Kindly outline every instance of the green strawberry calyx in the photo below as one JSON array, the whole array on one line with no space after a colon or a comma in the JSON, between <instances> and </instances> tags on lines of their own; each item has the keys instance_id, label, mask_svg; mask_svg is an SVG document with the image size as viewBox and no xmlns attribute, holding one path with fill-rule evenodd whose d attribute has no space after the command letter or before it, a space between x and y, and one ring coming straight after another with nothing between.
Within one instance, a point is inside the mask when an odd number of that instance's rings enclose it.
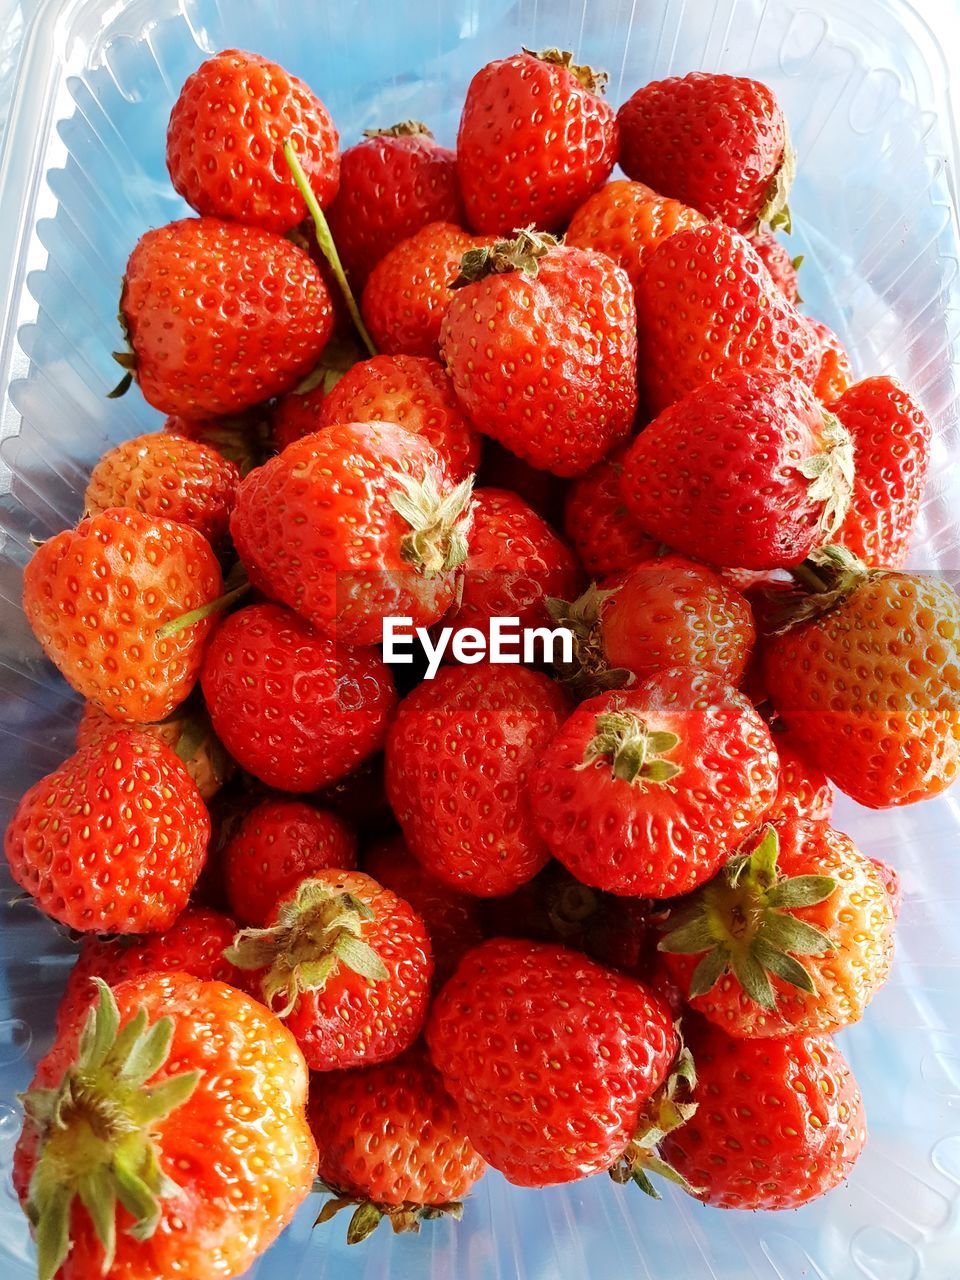
<instances>
[{"instance_id":1,"label":"green strawberry calyx","mask_svg":"<svg viewBox=\"0 0 960 1280\"><path fill-rule=\"evenodd\" d=\"M790 138L786 120L783 121L784 138L783 150L780 163L770 180L764 198L764 203L759 213L755 230L758 231L767 226L772 233L780 230L789 235L792 231L792 218L788 202L790 191L796 176L797 166L796 153Z\"/></svg>"},{"instance_id":2,"label":"green strawberry calyx","mask_svg":"<svg viewBox=\"0 0 960 1280\"><path fill-rule=\"evenodd\" d=\"M669 731L652 729L638 716L632 712L615 707L595 716L595 735L587 744L582 762L577 768L581 770L594 767L600 761L609 761L611 778L642 787L649 784L667 786L682 769L678 763L665 759L681 743L678 735Z\"/></svg>"},{"instance_id":3,"label":"green strawberry calyx","mask_svg":"<svg viewBox=\"0 0 960 1280\"><path fill-rule=\"evenodd\" d=\"M573 660L567 664L556 664L561 683L573 689L578 696L587 697L609 690L625 687L634 681L634 675L628 668L611 668L604 652L601 619L605 603L615 595L620 588L602 589L593 582L582 595L572 602L550 597L545 600L547 610L553 620L569 630L573 637Z\"/></svg>"},{"instance_id":4,"label":"green strawberry calyx","mask_svg":"<svg viewBox=\"0 0 960 1280\"><path fill-rule=\"evenodd\" d=\"M465 252L460 262L459 275L448 285L452 289L458 289L481 280L491 275L518 272L534 278L539 272L539 260L559 244L558 239L548 233L536 231L532 226L517 231L514 239L499 239L491 246L472 248Z\"/></svg>"},{"instance_id":5,"label":"green strawberry calyx","mask_svg":"<svg viewBox=\"0 0 960 1280\"><path fill-rule=\"evenodd\" d=\"M574 62L574 54L570 51L551 47L536 51L522 46L522 52L539 60L559 67L567 71L579 82L582 87L595 94L604 94L610 77L605 70L598 70L586 64L578 64Z\"/></svg>"},{"instance_id":6,"label":"green strawberry calyx","mask_svg":"<svg viewBox=\"0 0 960 1280\"><path fill-rule=\"evenodd\" d=\"M462 1220L464 1205L459 1200L433 1205L405 1202L397 1205L380 1203L343 1192L317 1179L314 1184L314 1191L329 1193L332 1198L325 1202L314 1223L315 1227L332 1219L342 1210L350 1208L354 1210L349 1221L346 1237L348 1244L359 1243L368 1237L384 1219L388 1220L394 1233L419 1232L422 1222L448 1216L457 1221Z\"/></svg>"},{"instance_id":7,"label":"green strawberry calyx","mask_svg":"<svg viewBox=\"0 0 960 1280\"><path fill-rule=\"evenodd\" d=\"M848 432L835 415L823 409L822 413L821 450L800 464L799 469L802 475L810 481L807 492L810 501L823 503L818 529L822 541L828 541L841 526L849 508L852 497L854 481L854 453L852 440Z\"/></svg>"},{"instance_id":8,"label":"green strawberry calyx","mask_svg":"<svg viewBox=\"0 0 960 1280\"><path fill-rule=\"evenodd\" d=\"M691 902L670 921L674 927L660 940L659 950L673 954L701 955L692 975L688 994L690 999L707 994L725 973L731 972L749 999L767 1009L775 1009L776 999L771 976L810 995L817 994L813 978L797 955L821 955L837 947L829 935L793 914L796 909L813 906L827 900L838 887L832 876L804 875L783 878L778 870L779 840L775 827L767 824L751 853L735 855L720 873L692 896Z\"/></svg>"},{"instance_id":9,"label":"green strawberry calyx","mask_svg":"<svg viewBox=\"0 0 960 1280\"><path fill-rule=\"evenodd\" d=\"M391 505L410 527L401 540L400 553L403 560L426 577L450 572L465 561L468 549L467 537L472 520L473 475L443 494L429 468L419 480L406 473L398 471L389 472L397 486L390 495Z\"/></svg>"},{"instance_id":10,"label":"green strawberry calyx","mask_svg":"<svg viewBox=\"0 0 960 1280\"><path fill-rule=\"evenodd\" d=\"M433 131L423 122L413 119L409 119L397 123L389 127L381 129L368 129L363 132L363 138L372 139L379 137L405 137L420 136L433 139Z\"/></svg>"},{"instance_id":11,"label":"green strawberry calyx","mask_svg":"<svg viewBox=\"0 0 960 1280\"><path fill-rule=\"evenodd\" d=\"M88 1014L79 1040L77 1057L56 1088L35 1088L21 1096L27 1124L38 1133L38 1152L25 1207L37 1241L39 1280L52 1280L67 1256L72 1209L76 1199L84 1206L103 1251L102 1272L110 1271L116 1251L116 1216L118 1203L133 1217L128 1233L139 1242L151 1238L160 1222L162 1200L178 1196L180 1189L162 1169L156 1127L191 1097L201 1076L198 1071L185 1072L150 1083L168 1060L174 1029L173 1019L165 1016L150 1024L143 1008L120 1030L120 1015L112 991L97 978L98 1001Z\"/></svg>"},{"instance_id":12,"label":"green strawberry calyx","mask_svg":"<svg viewBox=\"0 0 960 1280\"><path fill-rule=\"evenodd\" d=\"M363 937L364 930L375 918L371 908L355 895L340 889L329 882L311 879L300 882L295 893L280 905L275 924L266 928L250 928L239 931L223 955L243 971L265 970L260 984L264 1002L282 1018L289 1016L302 992L322 991L328 980L342 965L373 983L387 979L388 971L374 948Z\"/></svg>"}]
</instances>

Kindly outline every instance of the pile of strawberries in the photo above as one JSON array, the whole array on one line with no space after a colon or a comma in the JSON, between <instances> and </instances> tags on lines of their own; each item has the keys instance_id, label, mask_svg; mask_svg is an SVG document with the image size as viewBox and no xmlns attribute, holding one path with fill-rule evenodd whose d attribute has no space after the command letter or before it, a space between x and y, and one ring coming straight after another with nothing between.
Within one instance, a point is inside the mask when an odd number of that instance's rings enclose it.
<instances>
[{"instance_id":1,"label":"pile of strawberries","mask_svg":"<svg viewBox=\"0 0 960 1280\"><path fill-rule=\"evenodd\" d=\"M602 96L603 76L550 49L491 62L469 84L455 155L415 121L372 133L342 154L329 112L304 84L264 58L231 50L209 59L186 82L171 115L166 151L171 180L198 215L145 233L130 255L120 305L128 346L118 359L166 424L110 450L92 470L83 521L39 546L25 573L24 608L43 650L85 701L76 753L24 795L5 837L12 876L45 913L82 939L50 1049L26 1095L14 1180L37 1241L40 1280L237 1277L277 1236L312 1189L330 1192L318 1220L350 1205L349 1240L452 1212L489 1164L520 1186L565 1183L603 1170L652 1194L663 1177L710 1205L750 1209L799 1207L847 1177L867 1135L860 1091L831 1034L858 1019L889 973L900 897L897 875L831 826L832 784L871 808L913 803L944 791L960 770L960 600L935 577L901 570L925 485L931 428L910 394L883 374L856 381L838 338L798 310L796 264L771 230L786 226L794 156L774 94L753 81L700 73L643 86L615 113ZM555 666L449 662L430 680L383 661L383 619L401 617L418 627L450 626L481 655L493 618L570 630L573 656Z\"/></svg>"}]
</instances>

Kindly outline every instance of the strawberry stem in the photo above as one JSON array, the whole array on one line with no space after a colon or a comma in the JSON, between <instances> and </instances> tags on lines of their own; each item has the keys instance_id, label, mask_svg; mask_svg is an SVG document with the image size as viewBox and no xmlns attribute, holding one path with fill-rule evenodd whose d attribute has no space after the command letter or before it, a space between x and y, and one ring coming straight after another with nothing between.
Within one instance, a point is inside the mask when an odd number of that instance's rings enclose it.
<instances>
[{"instance_id":1,"label":"strawberry stem","mask_svg":"<svg viewBox=\"0 0 960 1280\"><path fill-rule=\"evenodd\" d=\"M168 621L159 627L157 633L158 638L165 639L227 608L249 591L251 583L245 582L204 605Z\"/></svg>"}]
</instances>

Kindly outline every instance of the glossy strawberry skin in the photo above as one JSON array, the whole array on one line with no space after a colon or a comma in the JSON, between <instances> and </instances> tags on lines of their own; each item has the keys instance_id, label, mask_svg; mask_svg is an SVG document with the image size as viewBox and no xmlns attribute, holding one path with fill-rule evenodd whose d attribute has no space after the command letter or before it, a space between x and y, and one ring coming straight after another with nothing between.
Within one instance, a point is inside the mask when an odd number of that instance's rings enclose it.
<instances>
[{"instance_id":1,"label":"glossy strawberry skin","mask_svg":"<svg viewBox=\"0 0 960 1280\"><path fill-rule=\"evenodd\" d=\"M402 701L387 736L386 777L388 796L412 854L438 879L457 890L485 897L506 894L534 876L547 860L547 850L534 831L528 803L528 789L536 759L559 726L566 706L562 693L548 677L511 665L443 668L432 681L425 681Z\"/></svg>"},{"instance_id":2,"label":"glossy strawberry skin","mask_svg":"<svg viewBox=\"0 0 960 1280\"><path fill-rule=\"evenodd\" d=\"M175 754L155 738L120 726L116 734L76 753L29 789L19 802L5 836L5 851L13 878L47 914L66 926L83 932L124 933L160 932L170 927L185 905L204 863L210 836L210 820L196 787Z\"/></svg>"},{"instance_id":3,"label":"glossy strawberry skin","mask_svg":"<svg viewBox=\"0 0 960 1280\"><path fill-rule=\"evenodd\" d=\"M798 564L822 538L820 527L825 501L810 496L810 480L801 473L799 464L825 450L823 412L807 386L789 374L773 370L740 371L705 384L665 410L632 442L625 456L621 484L623 498L634 519L649 534L688 555L716 565L753 569L765 569Z\"/></svg>"},{"instance_id":4,"label":"glossy strawberry skin","mask_svg":"<svg viewBox=\"0 0 960 1280\"><path fill-rule=\"evenodd\" d=\"M564 244L605 253L626 272L632 284L636 285L648 253L676 231L705 223L702 215L678 201L661 196L644 184L620 179L609 182L588 198L574 213L564 238Z\"/></svg>"},{"instance_id":5,"label":"glossy strawberry skin","mask_svg":"<svg viewBox=\"0 0 960 1280\"><path fill-rule=\"evenodd\" d=\"M237 924L225 914L204 907L188 906L165 932L148 935L109 939L88 935L83 939L76 963L70 972L57 1012L57 1031L66 1031L96 1000L96 990L93 979L99 977L112 987L123 981L157 972L185 972L198 979L228 983L233 986L243 986L239 972L222 954L232 942Z\"/></svg>"},{"instance_id":6,"label":"glossy strawberry skin","mask_svg":"<svg viewBox=\"0 0 960 1280\"><path fill-rule=\"evenodd\" d=\"M778 797L773 806L766 816L768 820L787 814L812 821L828 821L831 815L834 797L832 786L823 771L809 759L803 747L790 731L774 725L773 738L780 764Z\"/></svg>"},{"instance_id":7,"label":"glossy strawberry skin","mask_svg":"<svg viewBox=\"0 0 960 1280\"><path fill-rule=\"evenodd\" d=\"M788 301L795 304L800 301L797 269L787 247L767 231L762 231L751 238L751 243L757 255L761 258L771 277ZM812 327L814 322L807 320Z\"/></svg>"},{"instance_id":8,"label":"glossy strawberry skin","mask_svg":"<svg viewBox=\"0 0 960 1280\"><path fill-rule=\"evenodd\" d=\"M764 655L765 680L773 703L815 764L845 793L867 807L880 808L912 803L943 792L960 773L960 602L950 586L930 576L878 572L830 610L767 640Z\"/></svg>"},{"instance_id":9,"label":"glossy strawberry skin","mask_svg":"<svg viewBox=\"0 0 960 1280\"><path fill-rule=\"evenodd\" d=\"M190 418L205 418L236 412L292 388L315 366L332 331L333 313L328 290L309 255L282 236L258 228L211 218L184 219L144 233L127 262L120 309L136 360L136 377L146 401L163 412Z\"/></svg>"},{"instance_id":10,"label":"glossy strawberry skin","mask_svg":"<svg viewBox=\"0 0 960 1280\"><path fill-rule=\"evenodd\" d=\"M828 405L840 397L854 381L854 374L850 359L839 337L827 325L808 317L808 323L821 341L822 351L818 373L812 385L814 393L821 402Z\"/></svg>"},{"instance_id":11,"label":"glossy strawberry skin","mask_svg":"<svg viewBox=\"0 0 960 1280\"><path fill-rule=\"evenodd\" d=\"M777 757L767 728L747 700L716 675L691 668L669 668L629 687L586 700L572 713L543 753L531 777L531 804L537 830L553 854L584 884L626 896L663 898L683 894L710 878L776 799ZM663 758L681 769L666 785L638 777L632 782L614 775L609 755L588 758L588 748L599 731L598 717L613 712L633 713L649 731L675 734L680 740Z\"/></svg>"},{"instance_id":12,"label":"glossy strawberry skin","mask_svg":"<svg viewBox=\"0 0 960 1280\"><path fill-rule=\"evenodd\" d=\"M230 513L240 476L236 465L207 445L163 432L136 436L105 453L92 471L84 496L85 514L94 515L114 507L129 507L148 515L189 525L215 546L226 533Z\"/></svg>"},{"instance_id":13,"label":"glossy strawberry skin","mask_svg":"<svg viewBox=\"0 0 960 1280\"><path fill-rule=\"evenodd\" d=\"M908 549L926 482L932 436L931 425L918 404L894 379L884 376L867 378L849 387L829 406L850 433L854 446L856 472L850 509L834 540L845 546L872 567L895 567L902 563Z\"/></svg>"},{"instance_id":14,"label":"glossy strawberry skin","mask_svg":"<svg viewBox=\"0 0 960 1280\"><path fill-rule=\"evenodd\" d=\"M616 161L618 145L616 120L612 108L568 69L524 52L488 64L475 74L468 88L458 131L457 152L462 192L469 223L476 231L507 234L531 225L546 231L561 229L584 199L607 179Z\"/></svg>"},{"instance_id":15,"label":"glossy strawberry skin","mask_svg":"<svg viewBox=\"0 0 960 1280\"><path fill-rule=\"evenodd\" d=\"M875 866L888 897L895 922L899 917L903 900L903 892L901 878L896 868L878 858L870 857L869 859Z\"/></svg>"},{"instance_id":16,"label":"glossy strawberry skin","mask_svg":"<svg viewBox=\"0 0 960 1280\"><path fill-rule=\"evenodd\" d=\"M339 194L328 212L328 221L342 262L355 286L362 287L377 262L396 245L432 222L463 223L463 210L455 152L439 145L428 131L395 136L388 132L368 137L342 154Z\"/></svg>"},{"instance_id":17,"label":"glossy strawberry skin","mask_svg":"<svg viewBox=\"0 0 960 1280\"><path fill-rule=\"evenodd\" d=\"M355 364L325 397L319 415L317 429L350 422L391 422L425 438L444 460L450 478L457 483L476 471L480 460L480 439L467 420L445 371L437 362L423 357L399 355L375 357Z\"/></svg>"},{"instance_id":18,"label":"glossy strawberry skin","mask_svg":"<svg viewBox=\"0 0 960 1280\"><path fill-rule=\"evenodd\" d=\"M747 1041L730 1039L719 1029L696 1020L684 1021L684 1033L696 1063L697 1083L693 1098L699 1105L692 1118L666 1138L661 1149L663 1157L697 1189L700 1200L719 1207L748 1210L796 1209L829 1191L848 1177L866 1141L866 1120L859 1088L845 1060L828 1035L799 1036L777 1041Z\"/></svg>"},{"instance_id":19,"label":"glossy strawberry skin","mask_svg":"<svg viewBox=\"0 0 960 1280\"><path fill-rule=\"evenodd\" d=\"M440 359L440 331L442 320L453 298L453 292L449 287L458 274L462 257L468 250L492 244L492 237L475 237L451 222L435 222L428 225L390 250L373 269L364 288L361 301L363 319L378 350L383 354L420 356L436 360Z\"/></svg>"},{"instance_id":20,"label":"glossy strawberry skin","mask_svg":"<svg viewBox=\"0 0 960 1280\"><path fill-rule=\"evenodd\" d=\"M402 476L431 485L443 496L455 487L442 458L427 440L391 423L341 423L294 443L243 480L231 518L231 535L252 582L269 597L289 605L325 634L336 634L342 644L367 645L381 642L384 616L410 616L413 626L427 626L437 620L455 599L457 569L421 572L404 556L403 541L412 528L393 502L403 491ZM469 526L468 509L456 518L465 533Z\"/></svg>"},{"instance_id":21,"label":"glossy strawberry skin","mask_svg":"<svg viewBox=\"0 0 960 1280\"><path fill-rule=\"evenodd\" d=\"M434 1003L426 1032L429 1051L459 1109L468 1135L482 1156L516 1185L537 1186L567 1182L611 1167L632 1137L644 1104L664 1080L677 1048L677 1037L668 1011L654 994L634 980L607 969L575 952L555 945L498 938L469 951Z\"/></svg>"},{"instance_id":22,"label":"glossy strawberry skin","mask_svg":"<svg viewBox=\"0 0 960 1280\"><path fill-rule=\"evenodd\" d=\"M459 398L478 431L492 436L532 465L566 477L587 471L628 434L636 411L636 351L633 291L624 272L600 253L558 246L539 259L536 276L517 270L489 276L458 289L441 325L441 351Z\"/></svg>"},{"instance_id":23,"label":"glossy strawberry skin","mask_svg":"<svg viewBox=\"0 0 960 1280\"><path fill-rule=\"evenodd\" d=\"M705 217L718 220L742 232L753 229L768 198L770 183L783 161L786 136L784 117L771 89L755 80L695 71L685 76L655 81L637 90L618 111L621 140L620 165L628 176L699 210Z\"/></svg>"},{"instance_id":24,"label":"glossy strawberry skin","mask_svg":"<svg viewBox=\"0 0 960 1280\"><path fill-rule=\"evenodd\" d=\"M225 983L202 981L183 973L150 973L122 982L113 990L125 1027L142 1007L151 1022L168 1015L173 1020L173 1039L166 1066L152 1078L159 1083L169 1076L195 1070L200 1074L194 1093L153 1131L162 1170L179 1189L177 1195L162 1200L159 1226L148 1240L135 1239L128 1229L134 1218L118 1206L115 1262L107 1274L111 1280L151 1280L159 1276L189 1275L196 1280L219 1280L242 1275L278 1236L311 1189L318 1154L305 1117L308 1080L303 1058L288 1030L259 1003ZM56 1280L88 1280L103 1273L103 1252L85 1210L75 1201L71 1222L71 1248ZM76 1058L82 1020L64 1029L37 1067L32 1087L54 1088ZM21 1202L26 1198L37 1152L37 1130L29 1129L20 1137L14 1159L14 1185Z\"/></svg>"},{"instance_id":25,"label":"glossy strawberry skin","mask_svg":"<svg viewBox=\"0 0 960 1280\"><path fill-rule=\"evenodd\" d=\"M376 650L339 648L333 640L319 636L303 619L281 605L251 605L232 614L220 625L207 650L202 675L203 692L212 721L222 741L241 766L272 787L304 793L338 780L382 747L388 721L397 700L390 672Z\"/></svg>"},{"instance_id":26,"label":"glossy strawberry skin","mask_svg":"<svg viewBox=\"0 0 960 1280\"><path fill-rule=\"evenodd\" d=\"M187 78L171 113L167 134L167 165L174 187L198 213L245 223L283 233L306 217L306 207L283 157L283 144L290 139L320 206L327 207L338 191L340 168L339 137L326 107L301 80L259 55L231 49L212 56Z\"/></svg>"},{"instance_id":27,"label":"glossy strawberry skin","mask_svg":"<svg viewBox=\"0 0 960 1280\"><path fill-rule=\"evenodd\" d=\"M220 568L208 542L192 528L119 507L82 520L75 530L66 530L40 545L24 572L23 611L43 649L74 689L117 719L147 722L163 719L189 695L198 675L204 644L214 622L208 618L164 638L157 633L160 626L216 599L223 589Z\"/></svg>"},{"instance_id":28,"label":"glossy strawberry skin","mask_svg":"<svg viewBox=\"0 0 960 1280\"><path fill-rule=\"evenodd\" d=\"M808 323L782 294L748 241L734 232L715 223L679 231L651 252L637 285L638 365L641 376L641 392L654 415L702 383L744 369L771 368L792 374L809 385L816 379L821 357L821 342Z\"/></svg>"},{"instance_id":29,"label":"glossy strawberry skin","mask_svg":"<svg viewBox=\"0 0 960 1280\"><path fill-rule=\"evenodd\" d=\"M588 574L601 577L655 557L659 544L642 530L628 511L620 483L628 444L611 453L589 471L571 482L566 494L563 525L566 536Z\"/></svg>"},{"instance_id":30,"label":"glossy strawberry skin","mask_svg":"<svg viewBox=\"0 0 960 1280\"><path fill-rule=\"evenodd\" d=\"M386 1206L447 1204L464 1196L482 1175L486 1165L471 1144L456 1108L422 1047L416 1046L390 1062L346 1072L327 1073L313 1090L309 1115L319 1151L319 1178L336 1192Z\"/></svg>"},{"instance_id":31,"label":"glossy strawberry skin","mask_svg":"<svg viewBox=\"0 0 960 1280\"><path fill-rule=\"evenodd\" d=\"M227 897L233 914L241 924L262 927L267 925L277 901L304 879L325 868L351 869L356 863L356 838L344 822L335 815L300 801L268 799L255 806L241 820L222 852Z\"/></svg>"}]
</instances>

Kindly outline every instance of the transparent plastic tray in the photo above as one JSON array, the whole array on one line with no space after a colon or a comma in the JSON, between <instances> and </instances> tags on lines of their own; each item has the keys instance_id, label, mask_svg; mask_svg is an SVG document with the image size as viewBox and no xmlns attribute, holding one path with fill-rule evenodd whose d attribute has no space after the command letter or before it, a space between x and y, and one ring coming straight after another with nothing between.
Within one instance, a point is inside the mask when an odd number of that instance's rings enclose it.
<instances>
[{"instance_id":1,"label":"transparent plastic tray","mask_svg":"<svg viewBox=\"0 0 960 1280\"><path fill-rule=\"evenodd\" d=\"M465 85L477 66L522 46L564 46L611 72L610 97L616 103L651 77L701 68L751 74L773 84L786 109L802 166L792 204L807 308L842 332L862 373L892 371L912 387L937 425L933 475L912 562L920 568L960 569L960 366L956 149L945 55L915 10L900 0L520 0L442 0L404 5L386 0L42 0L25 41L0 172L0 825L24 789L70 751L78 706L39 652L20 613L20 578L33 535L44 538L78 518L87 471L107 444L160 424L135 392L117 403L103 397L115 379L116 299L125 258L140 232L184 213L163 167L165 121L181 81L209 51L236 45L275 58L307 79L331 107L347 145L365 128L415 116L452 142ZM895 972L863 1023L840 1037L866 1096L872 1139L848 1186L799 1213L740 1215L705 1208L667 1188L661 1205L599 1177L568 1189L517 1191L490 1173L470 1199L463 1224L430 1223L420 1237L393 1238L386 1228L348 1253L339 1221L311 1233L312 1203L252 1273L260 1279L586 1280L615 1275L651 1280L958 1280L960 1271L960 795L901 812L870 814L841 801L836 818L866 849L901 868L906 891ZM3 906L0 944L0 1276L17 1280L33 1274L27 1229L9 1186L9 1168L19 1120L15 1098L49 1041L57 996L72 958L71 947L27 906Z\"/></svg>"}]
</instances>

